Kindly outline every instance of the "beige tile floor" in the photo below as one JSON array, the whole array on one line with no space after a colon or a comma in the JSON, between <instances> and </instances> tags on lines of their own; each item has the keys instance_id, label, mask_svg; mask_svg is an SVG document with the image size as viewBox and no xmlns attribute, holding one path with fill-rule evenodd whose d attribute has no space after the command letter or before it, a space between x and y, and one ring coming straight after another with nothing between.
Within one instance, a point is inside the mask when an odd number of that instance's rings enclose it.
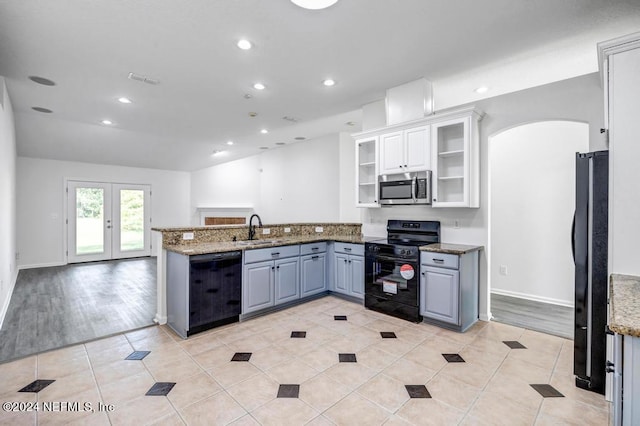
<instances>
[{"instance_id":1,"label":"beige tile floor","mask_svg":"<svg viewBox=\"0 0 640 426\"><path fill-rule=\"evenodd\" d=\"M367 310L359 305L333 297L326 297L276 313L202 333L182 341L167 327L157 326L46 353L0 365L0 402L14 402L14 409L38 402L39 411L23 412L0 411L0 424L157 425L304 425L457 425L548 425L553 424L608 425L609 405L602 396L575 388L572 373L573 341L498 323L480 322L463 335L425 324L414 324ZM45 402L90 403L92 411L42 410ZM57 380L37 394L16 392L37 378ZM408 384L426 384L431 399L411 399L403 386ZM154 382L176 382L168 396L144 396ZM529 384L550 384L565 395L561 398L543 398ZM276 398L279 384L300 384L299 398ZM152 352L142 361L123 360L136 349ZM252 352L250 362L229 362L235 352ZM355 353L358 363L338 363L338 353ZM466 363L447 363L441 353L459 353ZM503 340L521 341L528 349L508 349ZM380 331L395 331L397 339L381 339ZM291 331L307 331L305 339L290 338ZM112 411L99 411L99 404L112 404ZM335 321L332 315L348 315L348 321Z\"/></svg>"}]
</instances>

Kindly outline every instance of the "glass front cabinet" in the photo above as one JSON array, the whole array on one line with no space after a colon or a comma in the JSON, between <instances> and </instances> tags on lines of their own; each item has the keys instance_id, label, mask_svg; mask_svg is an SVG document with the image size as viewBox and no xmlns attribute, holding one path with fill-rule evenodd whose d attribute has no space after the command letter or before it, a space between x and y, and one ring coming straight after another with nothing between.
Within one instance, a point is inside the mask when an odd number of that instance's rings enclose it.
<instances>
[{"instance_id":1,"label":"glass front cabinet","mask_svg":"<svg viewBox=\"0 0 640 426\"><path fill-rule=\"evenodd\" d=\"M457 117L431 123L432 139L432 207L459 207L478 208L480 179L479 172L479 138L478 123L481 115L473 109Z\"/></svg>"},{"instance_id":2,"label":"glass front cabinet","mask_svg":"<svg viewBox=\"0 0 640 426\"><path fill-rule=\"evenodd\" d=\"M378 198L378 136L356 140L356 207L379 207Z\"/></svg>"}]
</instances>

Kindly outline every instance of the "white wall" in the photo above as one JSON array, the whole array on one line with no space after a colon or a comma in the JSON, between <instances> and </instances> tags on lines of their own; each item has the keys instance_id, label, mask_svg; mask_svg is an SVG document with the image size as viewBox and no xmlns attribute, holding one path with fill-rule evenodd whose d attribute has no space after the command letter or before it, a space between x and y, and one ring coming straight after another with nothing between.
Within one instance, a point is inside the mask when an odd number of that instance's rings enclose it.
<instances>
[{"instance_id":1,"label":"white wall","mask_svg":"<svg viewBox=\"0 0 640 426\"><path fill-rule=\"evenodd\" d=\"M434 209L430 207L412 206L371 209L362 209L361 215L364 235L386 235L386 219L440 220L442 224L442 238L444 242L472 244L486 246L480 256L480 317L485 320L490 314L490 278L488 274L488 180L488 137L521 124L549 120L583 121L589 124L589 150L606 149L605 139L599 132L604 120L602 87L598 73L594 73L525 90L482 100L472 103L487 114L480 123L480 209ZM460 229L453 229L454 218L460 221Z\"/></svg>"},{"instance_id":2,"label":"white wall","mask_svg":"<svg viewBox=\"0 0 640 426\"><path fill-rule=\"evenodd\" d=\"M277 149L267 151L258 155L193 172L191 176L191 218L194 225L199 224L198 207L252 206L265 223L338 222L340 215L340 147L338 134L293 144ZM349 184L354 185L352 179Z\"/></svg>"},{"instance_id":3,"label":"white wall","mask_svg":"<svg viewBox=\"0 0 640 426\"><path fill-rule=\"evenodd\" d=\"M15 257L16 249L16 145L13 110L6 88L4 78L0 76L0 328L8 307L12 291L17 275L17 270Z\"/></svg>"},{"instance_id":4,"label":"white wall","mask_svg":"<svg viewBox=\"0 0 640 426\"><path fill-rule=\"evenodd\" d=\"M18 157L17 170L18 248L20 255L19 264L21 268L66 264L65 248L66 244L66 227L64 223L66 204L64 185L65 179L123 183L150 184L152 190L151 207L152 227L173 226L181 226L189 223L189 213L190 175L186 172L168 171L41 159ZM154 247L154 256L158 247Z\"/></svg>"},{"instance_id":5,"label":"white wall","mask_svg":"<svg viewBox=\"0 0 640 426\"><path fill-rule=\"evenodd\" d=\"M570 306L574 305L574 265L571 252L570 230L575 206L575 153L589 151L588 125L584 123L560 121L546 121L516 127L489 138L490 249L491 253L490 270L492 292L534 300ZM500 266L506 267L506 275L500 272Z\"/></svg>"}]
</instances>

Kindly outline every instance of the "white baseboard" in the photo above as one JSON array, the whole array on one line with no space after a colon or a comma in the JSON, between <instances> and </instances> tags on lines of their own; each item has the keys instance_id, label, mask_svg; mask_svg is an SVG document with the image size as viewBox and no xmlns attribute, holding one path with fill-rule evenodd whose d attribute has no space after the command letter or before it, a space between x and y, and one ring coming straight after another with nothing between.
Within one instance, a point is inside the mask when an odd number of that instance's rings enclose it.
<instances>
[{"instance_id":1,"label":"white baseboard","mask_svg":"<svg viewBox=\"0 0 640 426\"><path fill-rule=\"evenodd\" d=\"M8 309L17 280L18 271L16 271L12 278L12 282L10 283L10 287L6 298L0 311L0 329L2 328Z\"/></svg>"},{"instance_id":2,"label":"white baseboard","mask_svg":"<svg viewBox=\"0 0 640 426\"><path fill-rule=\"evenodd\" d=\"M540 296L517 292L505 290L497 289L493 288L495 289L491 289L491 293L499 295L514 297L533 301L551 304L573 308L574 306L574 301L569 301L558 299Z\"/></svg>"},{"instance_id":3,"label":"white baseboard","mask_svg":"<svg viewBox=\"0 0 640 426\"><path fill-rule=\"evenodd\" d=\"M28 269L38 268L49 267L64 266L68 264L65 262L48 262L50 263L33 264L23 265L19 265L18 268L19 270Z\"/></svg>"}]
</instances>

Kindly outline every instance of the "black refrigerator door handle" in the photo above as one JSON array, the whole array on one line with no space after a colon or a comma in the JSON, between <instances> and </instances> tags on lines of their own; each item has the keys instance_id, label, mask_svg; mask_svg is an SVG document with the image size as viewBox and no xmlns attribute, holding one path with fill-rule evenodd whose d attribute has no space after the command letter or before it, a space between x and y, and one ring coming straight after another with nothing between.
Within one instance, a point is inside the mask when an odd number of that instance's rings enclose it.
<instances>
[{"instance_id":1,"label":"black refrigerator door handle","mask_svg":"<svg viewBox=\"0 0 640 426\"><path fill-rule=\"evenodd\" d=\"M572 224L571 238L572 246L572 254L574 262L575 264L575 226L576 212L574 211L573 219Z\"/></svg>"}]
</instances>

